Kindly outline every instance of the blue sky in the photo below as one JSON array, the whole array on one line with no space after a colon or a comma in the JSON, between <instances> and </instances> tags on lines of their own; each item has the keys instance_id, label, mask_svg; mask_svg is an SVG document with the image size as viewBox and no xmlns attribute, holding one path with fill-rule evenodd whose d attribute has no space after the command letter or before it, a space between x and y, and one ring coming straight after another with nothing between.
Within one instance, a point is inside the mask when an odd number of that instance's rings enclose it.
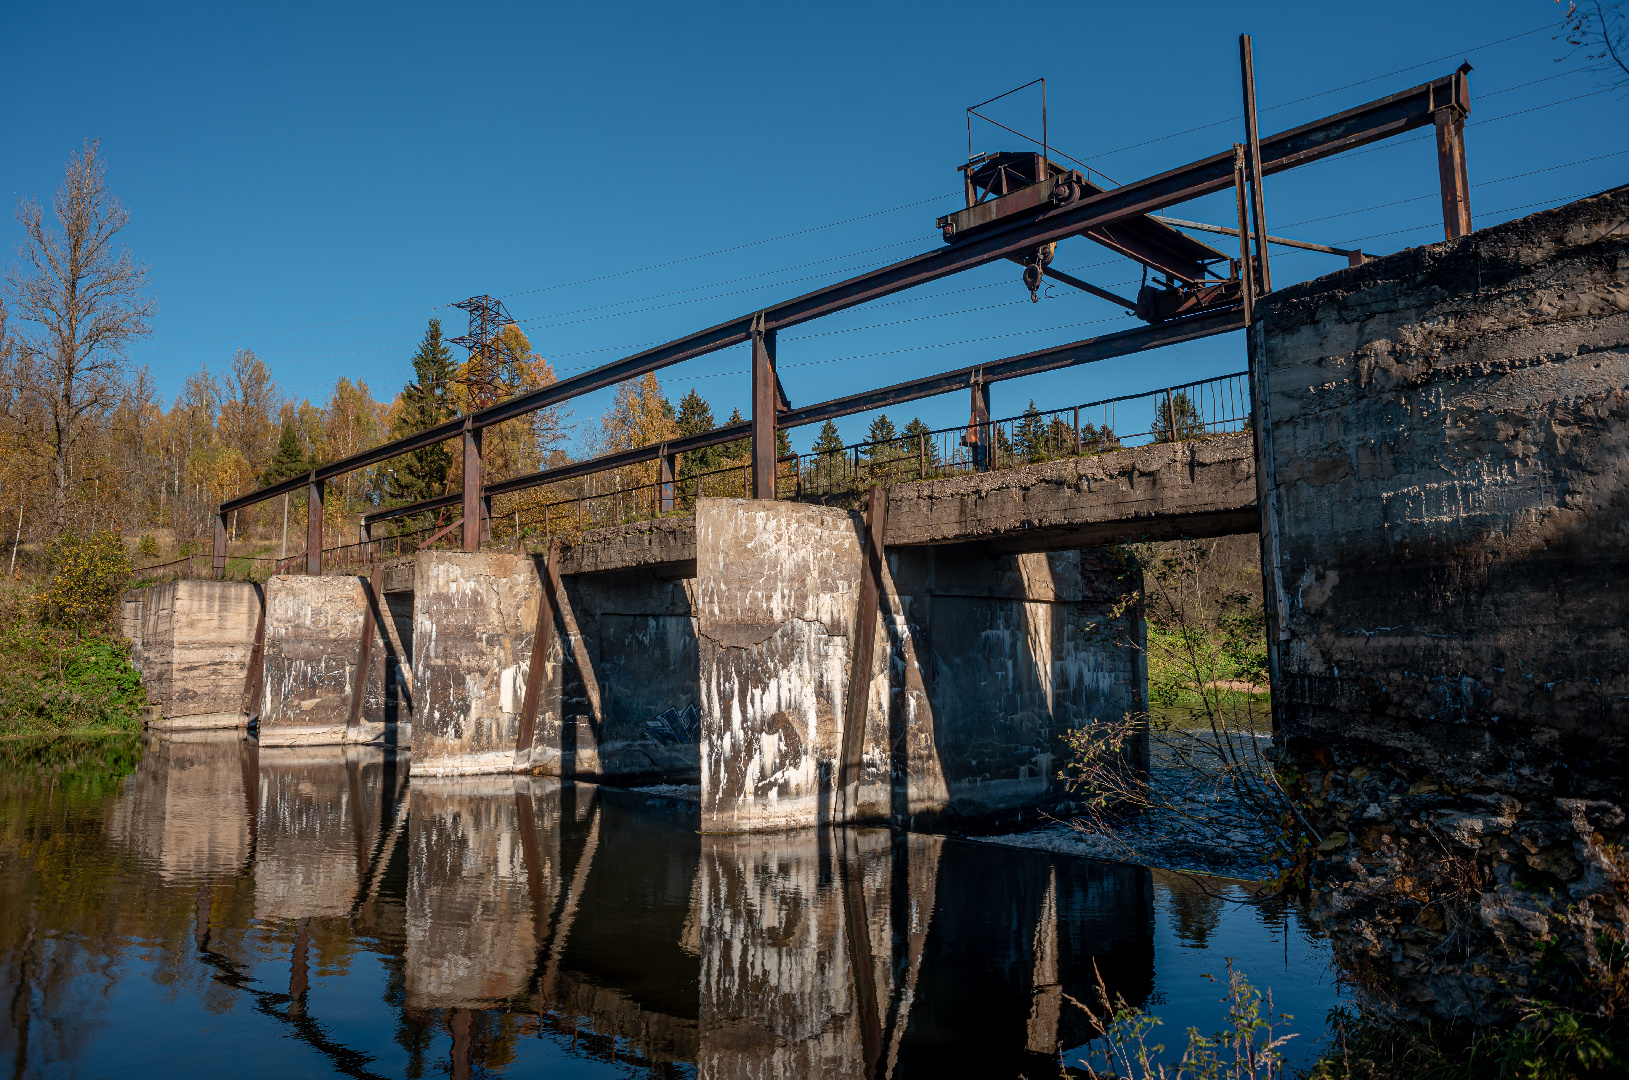
<instances>
[{"instance_id":1,"label":"blue sky","mask_svg":"<svg viewBox=\"0 0 1629 1080\"><path fill-rule=\"evenodd\" d=\"M1548 0L1462 4L762 4L7 4L0 39L0 79L9 131L0 146L0 197L48 196L81 138L101 138L111 186L132 211L127 243L150 267L159 308L152 337L132 350L168 399L201 364L218 371L239 346L262 355L287 395L323 400L338 375L365 380L382 399L399 390L428 316L462 333L464 314L445 306L474 293L496 294L561 373L581 370L940 243L932 221L959 205L965 107L1041 75L1048 77L1051 142L1123 183L1218 151L1241 138L1236 34L1254 34L1263 131L1281 130L1472 64L1473 119L1466 132L1476 225L1490 224L1625 182L1629 158L1629 98L1554 39L1560 8ZM779 350L784 384L797 405L1134 325L1109 303L1060 289L1032 306L1013 266L1001 263L787 332ZM1381 253L1442 238L1431 138L1415 136L1268 180L1271 231ZM996 415L1081 402L1243 369L1243 342L1231 337L995 387ZM697 387L721 418L748 401L744 349L729 350L661 373L671 398ZM1056 264L1104 286L1133 288L1134 266L1078 239L1061 246ZM1301 252L1275 262L1275 285L1336 269L1340 260ZM959 394L910 407L937 428L966 419ZM1039 126L1034 93L1007 99L995 115L1023 130ZM1232 196L1172 209L1171 214L1226 223ZM988 128L975 132L975 150L1020 148L1019 140ZM604 395L579 400L575 419L593 422ZM859 438L866 418L848 419L843 434Z\"/></svg>"}]
</instances>

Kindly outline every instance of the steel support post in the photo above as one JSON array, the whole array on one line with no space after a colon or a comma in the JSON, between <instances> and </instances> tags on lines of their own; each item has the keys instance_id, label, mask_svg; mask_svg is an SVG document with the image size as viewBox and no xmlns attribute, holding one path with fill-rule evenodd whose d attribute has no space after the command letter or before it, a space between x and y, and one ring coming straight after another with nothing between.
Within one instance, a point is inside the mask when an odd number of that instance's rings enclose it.
<instances>
[{"instance_id":1,"label":"steel support post","mask_svg":"<svg viewBox=\"0 0 1629 1080\"><path fill-rule=\"evenodd\" d=\"M217 512L214 523L213 540L212 575L218 579L224 577L227 549L227 537L226 514Z\"/></svg>"},{"instance_id":2,"label":"steel support post","mask_svg":"<svg viewBox=\"0 0 1629 1080\"><path fill-rule=\"evenodd\" d=\"M264 652L266 617L265 592L263 587L255 586L260 602L260 610L257 620L256 632L249 659L241 705L241 712L251 719L257 716L261 710L264 675Z\"/></svg>"},{"instance_id":3,"label":"steel support post","mask_svg":"<svg viewBox=\"0 0 1629 1080\"><path fill-rule=\"evenodd\" d=\"M536 719L543 690L543 682L554 631L554 592L557 561L557 547L551 543L541 575L537 616L519 720L515 750L517 755L529 750L534 740Z\"/></svg>"},{"instance_id":4,"label":"steel support post","mask_svg":"<svg viewBox=\"0 0 1629 1080\"><path fill-rule=\"evenodd\" d=\"M658 514L665 514L674 511L675 497L674 485L675 479L677 455L669 453L664 443L658 453L659 483Z\"/></svg>"},{"instance_id":5,"label":"steel support post","mask_svg":"<svg viewBox=\"0 0 1629 1080\"><path fill-rule=\"evenodd\" d=\"M1250 182L1252 195L1252 209L1255 231L1255 248L1258 274L1259 294L1264 295L1272 291L1262 182L1263 176L1260 141L1258 132L1256 100L1251 39L1249 35L1240 35L1240 53Z\"/></svg>"},{"instance_id":6,"label":"steel support post","mask_svg":"<svg viewBox=\"0 0 1629 1080\"><path fill-rule=\"evenodd\" d=\"M1441 194L1446 239L1452 240L1472 232L1467 163L1464 142L1464 124L1468 110L1457 103L1450 103L1435 110L1434 114ZM1469 69L1466 65L1456 73L1459 102L1469 102L1467 73Z\"/></svg>"},{"instance_id":7,"label":"steel support post","mask_svg":"<svg viewBox=\"0 0 1629 1080\"><path fill-rule=\"evenodd\" d=\"M379 609L382 593L382 564L375 563L372 570L371 581L363 585L365 604L365 609L355 677L346 728L354 730L359 727L371 665L376 626L383 613Z\"/></svg>"},{"instance_id":8,"label":"steel support post","mask_svg":"<svg viewBox=\"0 0 1629 1080\"><path fill-rule=\"evenodd\" d=\"M308 480L308 512L306 544L306 574L320 577L323 570L323 526L325 481L318 479L313 472Z\"/></svg>"},{"instance_id":9,"label":"steel support post","mask_svg":"<svg viewBox=\"0 0 1629 1080\"><path fill-rule=\"evenodd\" d=\"M482 503L482 430L473 426L470 418L466 417L462 435L463 458L462 481L462 551L479 551L483 532L484 510Z\"/></svg>"},{"instance_id":10,"label":"steel support post","mask_svg":"<svg viewBox=\"0 0 1629 1080\"><path fill-rule=\"evenodd\" d=\"M863 759L865 729L869 703L870 686L874 672L873 653L881 598L887 505L886 489L879 485L870 488L868 495L866 551L866 567L862 580L841 742L838 785L846 819L851 819L857 812L857 787Z\"/></svg>"},{"instance_id":11,"label":"steel support post","mask_svg":"<svg viewBox=\"0 0 1629 1080\"><path fill-rule=\"evenodd\" d=\"M1240 270L1242 305L1244 322L1247 327L1253 322L1254 288L1255 277L1250 249L1247 201L1246 155L1244 145L1236 142L1233 146L1234 156L1234 181L1238 222L1238 236L1240 243Z\"/></svg>"},{"instance_id":12,"label":"steel support post","mask_svg":"<svg viewBox=\"0 0 1629 1080\"><path fill-rule=\"evenodd\" d=\"M971 388L971 400L969 433L966 439L971 448L975 471L987 471L991 466L993 432L990 423L990 408L991 396L990 385L975 375Z\"/></svg>"},{"instance_id":13,"label":"steel support post","mask_svg":"<svg viewBox=\"0 0 1629 1080\"><path fill-rule=\"evenodd\" d=\"M775 369L775 331L765 329L761 312L754 320L751 337L752 357L751 371L752 385L751 413L752 435L752 499L773 500L776 496L776 447L777 379Z\"/></svg>"}]
</instances>

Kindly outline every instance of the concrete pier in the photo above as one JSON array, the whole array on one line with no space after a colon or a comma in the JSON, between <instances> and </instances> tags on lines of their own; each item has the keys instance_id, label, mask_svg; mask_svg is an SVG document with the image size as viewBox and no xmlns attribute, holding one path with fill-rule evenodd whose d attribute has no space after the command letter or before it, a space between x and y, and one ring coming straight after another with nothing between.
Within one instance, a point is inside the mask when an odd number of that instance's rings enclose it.
<instances>
[{"instance_id":1,"label":"concrete pier","mask_svg":"<svg viewBox=\"0 0 1629 1080\"><path fill-rule=\"evenodd\" d=\"M249 717L243 711L245 679L262 607L261 587L250 583L207 580L179 580L127 592L121 611L121 627L131 642L133 663L141 673L149 704L147 726L155 730L186 730L246 727Z\"/></svg>"},{"instance_id":2,"label":"concrete pier","mask_svg":"<svg viewBox=\"0 0 1629 1080\"><path fill-rule=\"evenodd\" d=\"M263 747L355 743L386 743L388 714L395 712L392 674L400 665L392 663L395 648L365 579L351 576L318 577L277 575L265 584L266 619L264 653L264 688L257 734ZM359 674L360 645L372 605L375 622L368 672ZM356 727L347 726L358 681L364 682L361 709Z\"/></svg>"},{"instance_id":3,"label":"concrete pier","mask_svg":"<svg viewBox=\"0 0 1629 1080\"><path fill-rule=\"evenodd\" d=\"M851 513L817 506L703 498L696 507L697 595L701 705L702 830L739 831L793 827L887 813L886 724L867 724L859 806L839 808L839 759L856 624L859 612L863 527Z\"/></svg>"}]
</instances>

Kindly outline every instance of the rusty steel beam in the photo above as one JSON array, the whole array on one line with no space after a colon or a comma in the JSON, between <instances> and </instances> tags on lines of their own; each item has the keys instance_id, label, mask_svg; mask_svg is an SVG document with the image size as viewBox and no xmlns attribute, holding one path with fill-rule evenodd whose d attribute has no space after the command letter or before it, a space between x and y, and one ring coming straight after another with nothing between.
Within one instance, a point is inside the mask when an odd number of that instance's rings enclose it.
<instances>
[{"instance_id":1,"label":"rusty steel beam","mask_svg":"<svg viewBox=\"0 0 1629 1080\"><path fill-rule=\"evenodd\" d=\"M266 622L266 602L264 586L254 586L261 602L254 640L249 658L241 704L241 712L252 719L260 712L263 693L264 671L264 653Z\"/></svg>"},{"instance_id":2,"label":"rusty steel beam","mask_svg":"<svg viewBox=\"0 0 1629 1080\"><path fill-rule=\"evenodd\" d=\"M313 473L308 476L308 510L307 535L306 574L315 576L322 574L322 552L325 482Z\"/></svg>"},{"instance_id":3,"label":"rusty steel beam","mask_svg":"<svg viewBox=\"0 0 1629 1080\"><path fill-rule=\"evenodd\" d=\"M1091 284L1062 271L1047 267L1042 272L1044 276L1134 311L1139 307L1136 303L1111 292Z\"/></svg>"},{"instance_id":4,"label":"rusty steel beam","mask_svg":"<svg viewBox=\"0 0 1629 1080\"><path fill-rule=\"evenodd\" d=\"M1119 332L989 362L791 410L781 416L781 426L787 428L822 422L827 419L871 411L967 388L977 374L985 385L1029 375L1144 352L1170 345L1238 330L1245 325L1238 307L1208 312L1178 320Z\"/></svg>"},{"instance_id":5,"label":"rusty steel beam","mask_svg":"<svg viewBox=\"0 0 1629 1080\"><path fill-rule=\"evenodd\" d=\"M531 747L535 737L535 722L543 690L543 680L554 631L554 595L558 550L558 542L552 543L540 576L538 609L527 675L519 718L515 751L517 755Z\"/></svg>"},{"instance_id":6,"label":"rusty steel beam","mask_svg":"<svg viewBox=\"0 0 1629 1080\"><path fill-rule=\"evenodd\" d=\"M841 740L838 786L846 820L851 820L857 813L856 797L860 769L863 763L864 735L874 663L875 626L879 620L883 567L883 539L886 528L887 498L885 487L878 485L870 488L868 495L866 542L866 568L862 580Z\"/></svg>"},{"instance_id":7,"label":"rusty steel beam","mask_svg":"<svg viewBox=\"0 0 1629 1080\"><path fill-rule=\"evenodd\" d=\"M470 418L466 416L462 436L462 550L475 552L480 547L483 516L481 512L482 464L482 432L471 423Z\"/></svg>"},{"instance_id":8,"label":"rusty steel beam","mask_svg":"<svg viewBox=\"0 0 1629 1080\"><path fill-rule=\"evenodd\" d=\"M1452 240L1472 232L1468 175L1464 139L1464 124L1468 114L1468 83L1466 88L1458 89L1452 100L1437 109L1434 115L1439 166L1439 173L1446 239ZM1456 84L1466 80L1470 67L1465 63L1455 74Z\"/></svg>"},{"instance_id":9,"label":"rusty steel beam","mask_svg":"<svg viewBox=\"0 0 1629 1080\"><path fill-rule=\"evenodd\" d=\"M790 327L1101 227L1227 189L1233 182L1231 149L1140 181L1058 205L1039 206L975 236L762 309L765 331ZM1455 104L1468 113L1468 83L1457 73L1260 140L1259 170L1262 175L1277 173L1434 123L1436 109ZM750 341L754 315L735 318L472 413L468 419L474 427L484 428L686 360ZM464 428L464 417L319 468L313 475L321 481L457 436ZM221 512L246 507L299 486L286 481L223 503Z\"/></svg>"},{"instance_id":10,"label":"rusty steel beam","mask_svg":"<svg viewBox=\"0 0 1629 1080\"><path fill-rule=\"evenodd\" d=\"M353 730L359 727L372 660L372 655L377 623L382 616L378 608L382 594L382 563L375 562L372 569L371 581L363 583L365 606L364 619L357 662L356 681L353 687L346 728Z\"/></svg>"},{"instance_id":11,"label":"rusty steel beam","mask_svg":"<svg viewBox=\"0 0 1629 1080\"><path fill-rule=\"evenodd\" d=\"M760 500L773 500L775 496L776 458L776 416L779 403L778 380L775 365L775 332L764 327L762 316L754 320L752 335L751 370L752 484L752 498Z\"/></svg>"},{"instance_id":12,"label":"rusty steel beam","mask_svg":"<svg viewBox=\"0 0 1629 1080\"><path fill-rule=\"evenodd\" d=\"M227 551L227 512L218 512L214 520L213 538L212 574L215 578L220 579L224 577Z\"/></svg>"}]
</instances>

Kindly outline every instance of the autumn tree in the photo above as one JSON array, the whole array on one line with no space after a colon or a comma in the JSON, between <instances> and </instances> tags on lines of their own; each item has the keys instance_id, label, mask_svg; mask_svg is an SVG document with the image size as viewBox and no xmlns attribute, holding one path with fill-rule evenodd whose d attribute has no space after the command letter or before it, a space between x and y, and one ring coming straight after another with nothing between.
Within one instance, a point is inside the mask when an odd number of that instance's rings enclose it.
<instances>
[{"instance_id":1,"label":"autumn tree","mask_svg":"<svg viewBox=\"0 0 1629 1080\"><path fill-rule=\"evenodd\" d=\"M26 372L32 405L38 408L38 434L52 481L52 527L60 531L68 524L70 491L76 454L87 434L98 430L118 403L125 373L126 349L132 341L147 334L155 305L146 294L147 272L117 240L128 219L128 210L108 191L97 141L87 141L69 160L64 179L51 200L55 226L48 224L38 201L24 195L15 214L25 233L19 252L21 264L10 269L6 278L14 316L26 328L19 334L20 358Z\"/></svg>"}]
</instances>

